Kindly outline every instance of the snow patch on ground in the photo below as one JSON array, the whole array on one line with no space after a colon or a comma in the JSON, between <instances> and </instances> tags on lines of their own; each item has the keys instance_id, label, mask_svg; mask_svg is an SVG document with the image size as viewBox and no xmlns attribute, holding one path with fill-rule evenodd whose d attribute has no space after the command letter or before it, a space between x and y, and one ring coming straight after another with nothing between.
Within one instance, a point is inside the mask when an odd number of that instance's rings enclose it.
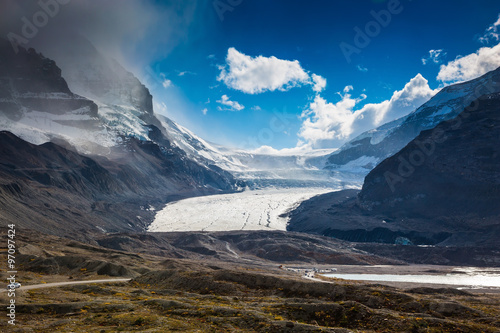
<instances>
[{"instance_id":1,"label":"snow patch on ground","mask_svg":"<svg viewBox=\"0 0 500 333\"><path fill-rule=\"evenodd\" d=\"M288 219L280 216L298 205L303 201L320 194L331 192L332 188L303 188L249 190L239 193L207 196L190 198L168 204L162 210L158 212L153 223L149 227L147 231L152 232L197 231L261 230L286 230Z\"/></svg>"}]
</instances>

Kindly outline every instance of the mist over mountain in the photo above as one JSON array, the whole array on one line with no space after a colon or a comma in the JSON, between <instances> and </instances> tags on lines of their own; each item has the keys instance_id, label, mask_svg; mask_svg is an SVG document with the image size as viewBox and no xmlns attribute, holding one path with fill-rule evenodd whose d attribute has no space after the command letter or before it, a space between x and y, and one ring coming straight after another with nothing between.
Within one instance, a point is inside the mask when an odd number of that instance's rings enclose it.
<instances>
[{"instance_id":1,"label":"mist over mountain","mask_svg":"<svg viewBox=\"0 0 500 333\"><path fill-rule=\"evenodd\" d=\"M92 232L143 230L153 218L154 209L149 207L160 206L166 202L188 196L236 191L240 186L231 174L213 165L200 164L189 158L185 152L170 142L163 134L165 130L152 111L152 98L147 89L133 76L115 62L93 73L107 71L108 81L96 75L94 82L83 79L81 92L87 94L88 89L102 83L95 101L73 94L55 62L32 49L22 49L16 54L5 40L1 45L0 78L2 90L0 121L3 129L0 136L1 147L2 221L18 220L19 226L79 238L91 237Z\"/></svg>"}]
</instances>

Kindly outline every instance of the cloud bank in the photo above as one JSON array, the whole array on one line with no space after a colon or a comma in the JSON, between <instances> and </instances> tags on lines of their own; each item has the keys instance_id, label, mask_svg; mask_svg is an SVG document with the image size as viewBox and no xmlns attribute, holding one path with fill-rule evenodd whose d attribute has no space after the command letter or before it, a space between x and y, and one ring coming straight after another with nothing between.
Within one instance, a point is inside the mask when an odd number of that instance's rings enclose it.
<instances>
[{"instance_id":1,"label":"cloud bank","mask_svg":"<svg viewBox=\"0 0 500 333\"><path fill-rule=\"evenodd\" d=\"M303 122L299 134L299 146L307 146L311 148L326 148L337 147L346 141L366 131L406 115L430 99L439 90L433 90L429 87L428 82L422 75L418 74L406 84L402 90L395 91L390 100L386 100L380 103L371 103L357 109L356 106L368 96L363 94L356 98L352 97L353 86L346 86L343 92L339 93L341 100L335 103L328 102L318 94L302 114Z\"/></svg>"},{"instance_id":2,"label":"cloud bank","mask_svg":"<svg viewBox=\"0 0 500 333\"><path fill-rule=\"evenodd\" d=\"M448 84L466 81L476 78L488 72L500 67L500 44L493 47L483 47L474 53L461 57L449 62L445 65L441 65L437 78L438 80Z\"/></svg>"},{"instance_id":3,"label":"cloud bank","mask_svg":"<svg viewBox=\"0 0 500 333\"><path fill-rule=\"evenodd\" d=\"M200 2L193 0L187 0L180 2L171 1L160 4L152 1L120 0L104 0L100 1L82 0L54 0L32 1L2 0L0 4L0 37L8 39L8 34L13 33L23 37L23 27L25 20L32 21L41 12L47 13L47 4L51 4L52 11L47 23L37 29L37 33L28 38L28 42L20 45L27 48L32 47L55 58L58 49L72 48L71 37L77 34L82 35L92 42L102 53L117 60L128 68L137 68L142 72L145 67L157 60L166 57L186 36L191 25L196 21L196 17L202 10Z\"/></svg>"},{"instance_id":4,"label":"cloud bank","mask_svg":"<svg viewBox=\"0 0 500 333\"><path fill-rule=\"evenodd\" d=\"M226 65L220 67L220 73L217 79L222 82L228 87L249 94L257 94L269 91L285 91L297 86L308 85L313 85L313 90L318 92L322 90L326 87L326 80L320 76L315 74L309 75L301 66L298 60L291 61L279 59L273 56L269 57L260 56L254 57L246 55L231 47L228 51L226 58Z\"/></svg>"},{"instance_id":5,"label":"cloud bank","mask_svg":"<svg viewBox=\"0 0 500 333\"><path fill-rule=\"evenodd\" d=\"M486 46L479 49L474 53L464 56L459 56L454 60L440 66L440 70L436 79L446 84L457 83L474 79L490 71L497 69L500 65L500 44L497 43L500 41L500 16L499 14L497 21L488 27L482 36L477 39L484 44L488 44L493 42L498 44L491 46Z\"/></svg>"}]
</instances>

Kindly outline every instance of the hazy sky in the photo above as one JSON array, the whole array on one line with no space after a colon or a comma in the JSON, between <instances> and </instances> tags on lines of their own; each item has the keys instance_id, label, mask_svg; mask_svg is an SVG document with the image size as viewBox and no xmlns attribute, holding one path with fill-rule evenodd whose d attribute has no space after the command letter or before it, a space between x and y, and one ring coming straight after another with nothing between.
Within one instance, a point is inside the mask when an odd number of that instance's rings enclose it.
<instances>
[{"instance_id":1,"label":"hazy sky","mask_svg":"<svg viewBox=\"0 0 500 333\"><path fill-rule=\"evenodd\" d=\"M23 37L22 28L26 20L40 24L39 32L27 39L26 46L57 43L65 32L73 30L85 35L102 51L116 58L141 79L153 93L156 112L166 115L208 140L238 147L265 150L288 148L335 148L362 132L407 114L427 100L444 85L474 78L500 66L499 25L500 2L496 0L459 1L401 0L360 0L354 1L308 0L210 0L206 1L60 0L24 1L0 0L0 31L5 39L11 32ZM46 23L40 11L48 13Z\"/></svg>"}]
</instances>

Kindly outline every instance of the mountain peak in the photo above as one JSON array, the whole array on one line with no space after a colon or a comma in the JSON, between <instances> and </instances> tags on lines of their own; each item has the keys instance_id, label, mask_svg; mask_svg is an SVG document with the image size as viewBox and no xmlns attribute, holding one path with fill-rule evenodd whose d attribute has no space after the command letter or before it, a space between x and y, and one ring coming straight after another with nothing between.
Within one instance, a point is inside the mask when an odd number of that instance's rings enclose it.
<instances>
[{"instance_id":1,"label":"mountain peak","mask_svg":"<svg viewBox=\"0 0 500 333\"><path fill-rule=\"evenodd\" d=\"M46 53L56 60L62 69L71 90L80 95L84 96L97 102L109 105L127 105L132 107L144 114L153 115L153 109L152 96L149 91L132 73L128 71L116 60L100 52L90 41L80 34L75 34L64 37L71 41L72 45L76 45L76 48L54 48L53 50L49 44Z\"/></svg>"}]
</instances>

